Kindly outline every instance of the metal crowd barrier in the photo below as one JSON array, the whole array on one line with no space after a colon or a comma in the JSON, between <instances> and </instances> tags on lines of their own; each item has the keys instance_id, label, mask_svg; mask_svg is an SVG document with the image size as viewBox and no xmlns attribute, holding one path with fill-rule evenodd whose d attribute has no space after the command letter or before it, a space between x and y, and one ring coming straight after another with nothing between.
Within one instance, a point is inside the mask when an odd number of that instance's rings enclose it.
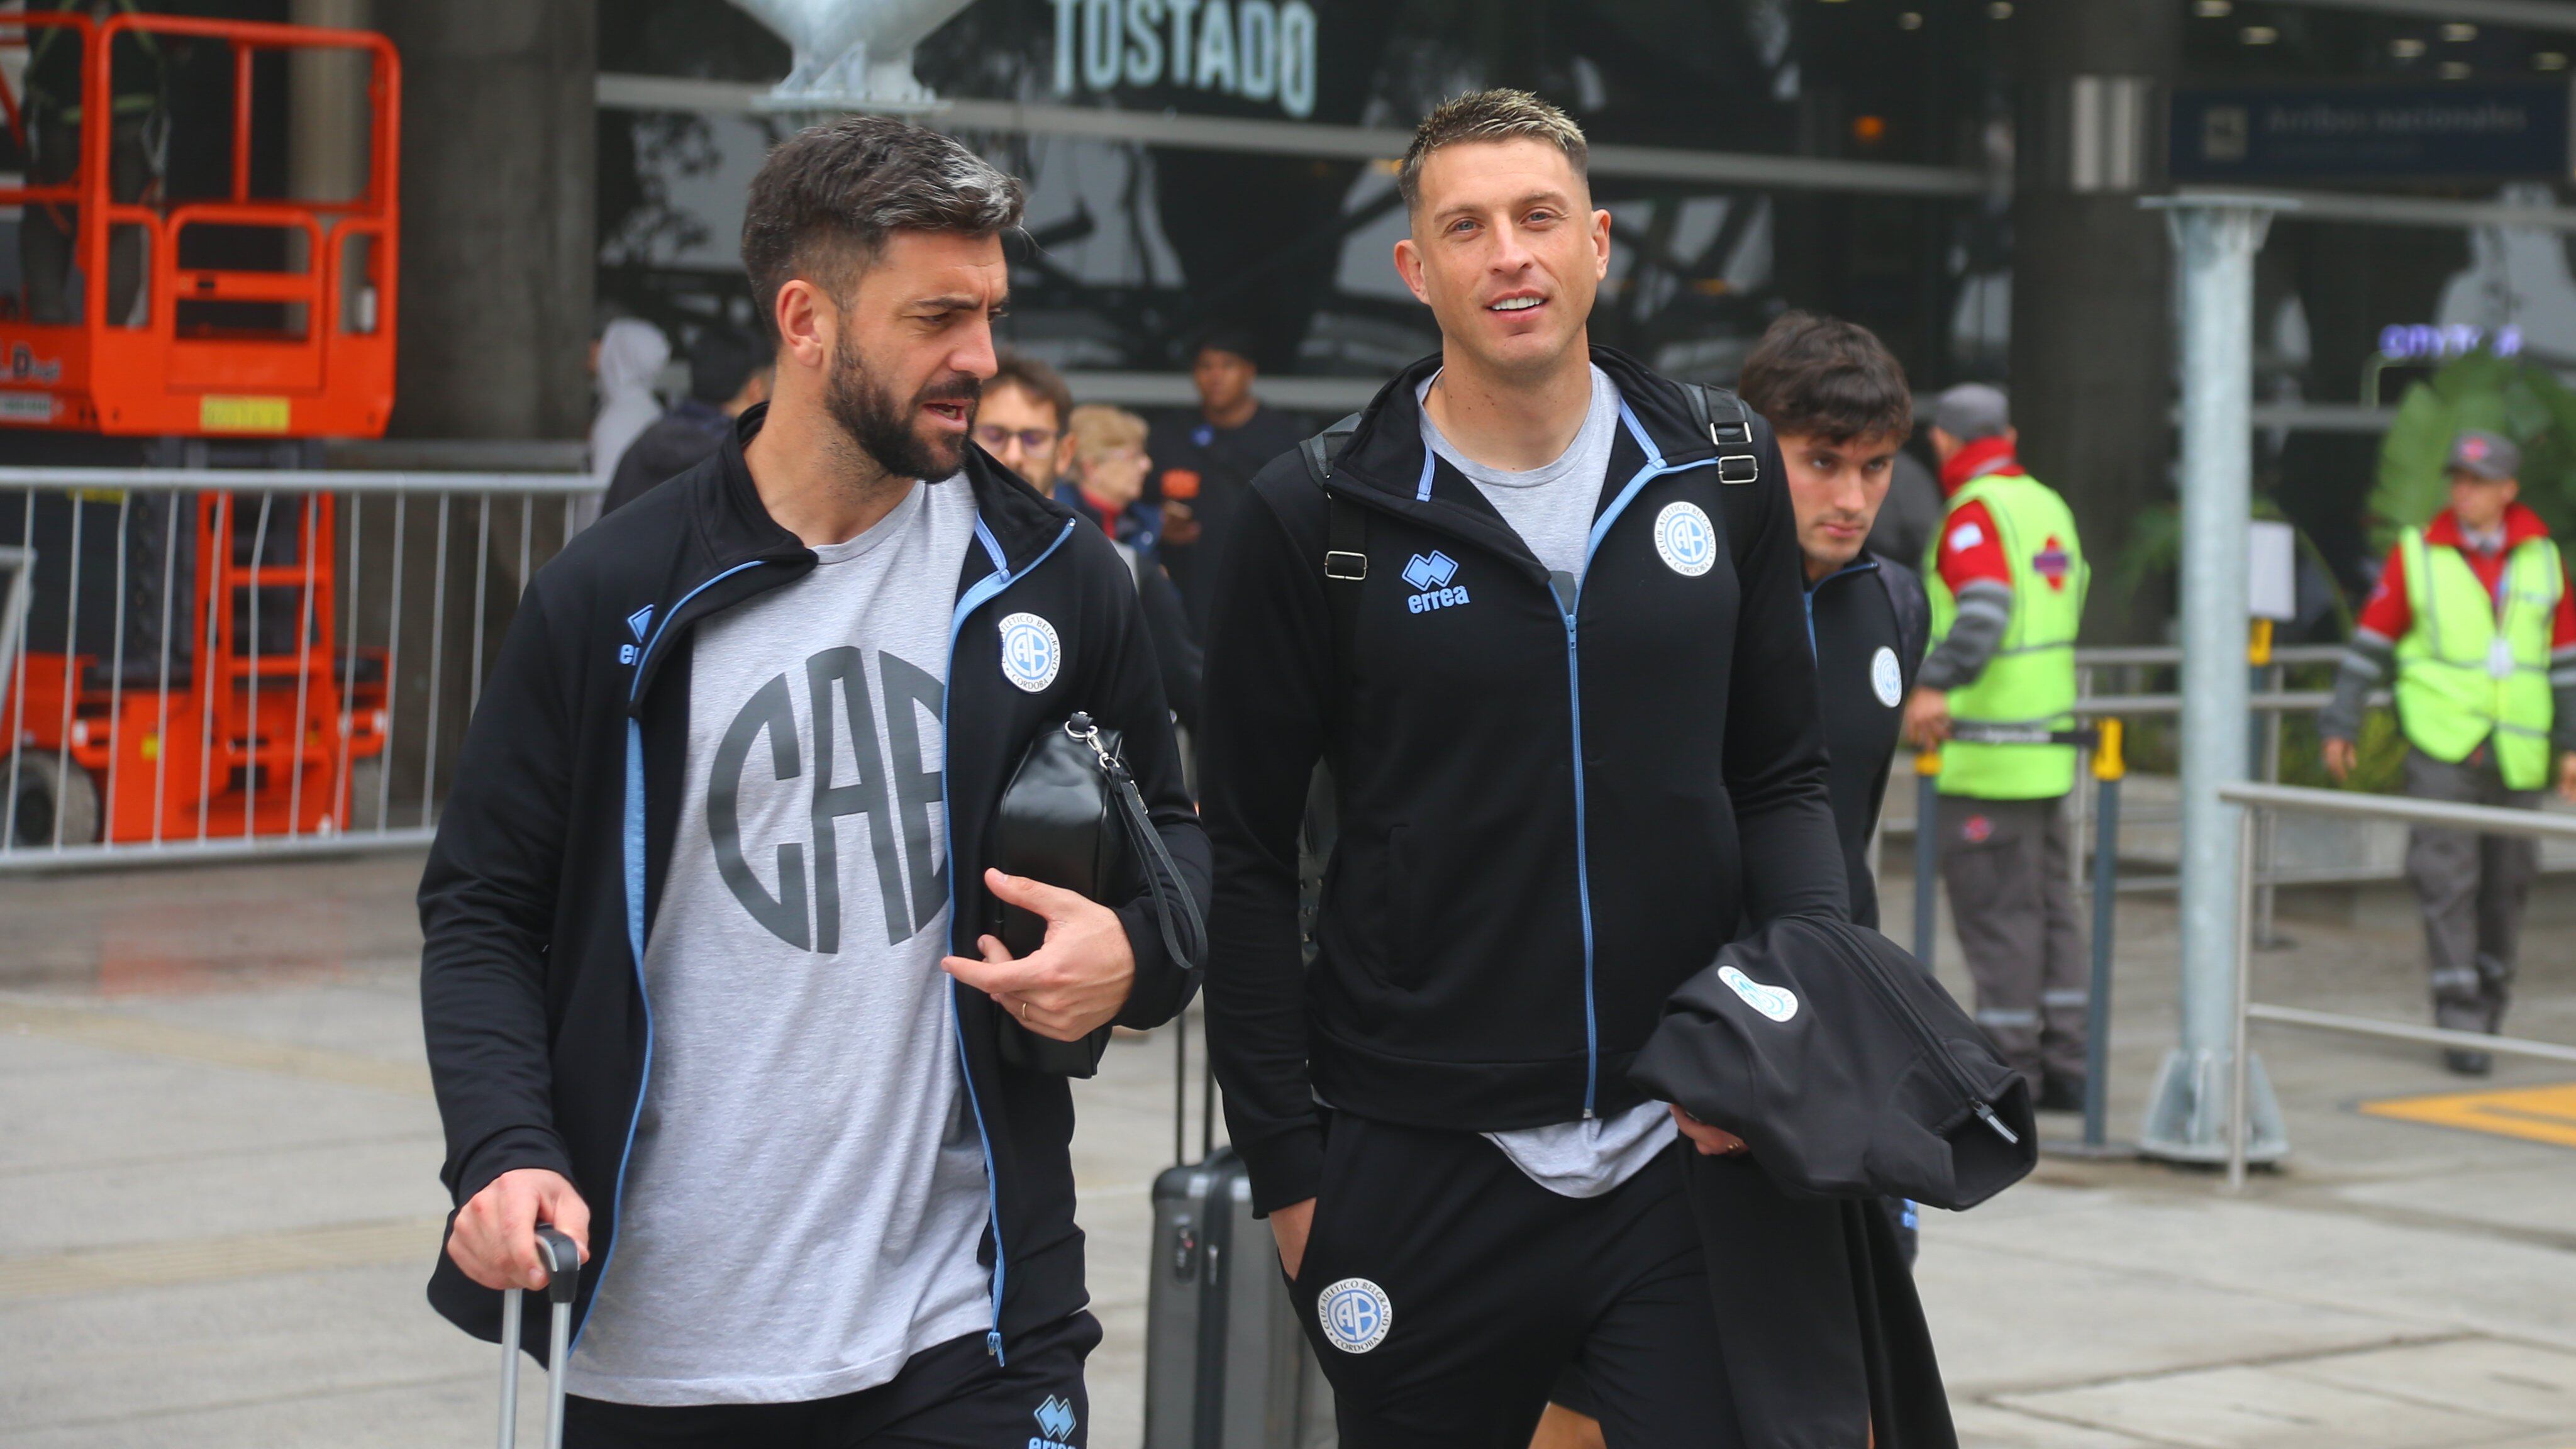
<instances>
[{"instance_id":1,"label":"metal crowd barrier","mask_svg":"<svg viewBox=\"0 0 2576 1449\"><path fill-rule=\"evenodd\" d=\"M318 854L426 843L487 665L533 571L561 549L597 490L588 475L267 469L0 467L0 715L9 733L0 769L0 872L133 863Z\"/></svg>"},{"instance_id":2,"label":"metal crowd barrier","mask_svg":"<svg viewBox=\"0 0 2576 1449\"><path fill-rule=\"evenodd\" d=\"M2282 1007L2251 999L2253 872L2250 868L2256 816L2270 811L2288 810L2534 838L2576 840L2576 819L2537 811L2474 806L2310 788L2249 783L2220 786L2220 800L2240 806L2239 924L2228 1124L2228 1191L2242 1191L2247 1168L2249 1032L2253 1022L2576 1063L2576 1046Z\"/></svg>"}]
</instances>

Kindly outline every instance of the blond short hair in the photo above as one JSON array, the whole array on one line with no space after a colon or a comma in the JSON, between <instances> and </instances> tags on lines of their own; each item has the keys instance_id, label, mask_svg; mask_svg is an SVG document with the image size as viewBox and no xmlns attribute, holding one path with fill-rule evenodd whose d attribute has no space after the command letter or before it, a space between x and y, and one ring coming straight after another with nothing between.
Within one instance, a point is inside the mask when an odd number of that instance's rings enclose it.
<instances>
[{"instance_id":1,"label":"blond short hair","mask_svg":"<svg viewBox=\"0 0 2576 1449\"><path fill-rule=\"evenodd\" d=\"M1580 127L1559 108L1525 90L1495 88L1462 95L1440 103L1422 120L1398 169L1398 188L1409 212L1419 205L1420 174L1430 154L1449 145L1478 142L1495 143L1525 139L1556 145L1578 176L1585 176L1588 168L1588 143Z\"/></svg>"},{"instance_id":2,"label":"blond short hair","mask_svg":"<svg viewBox=\"0 0 2576 1449\"><path fill-rule=\"evenodd\" d=\"M1067 426L1075 444L1074 455L1078 463L1088 463L1111 451L1130 446L1141 447L1146 441L1149 429L1145 420L1136 414L1114 406L1091 404L1073 408Z\"/></svg>"}]
</instances>

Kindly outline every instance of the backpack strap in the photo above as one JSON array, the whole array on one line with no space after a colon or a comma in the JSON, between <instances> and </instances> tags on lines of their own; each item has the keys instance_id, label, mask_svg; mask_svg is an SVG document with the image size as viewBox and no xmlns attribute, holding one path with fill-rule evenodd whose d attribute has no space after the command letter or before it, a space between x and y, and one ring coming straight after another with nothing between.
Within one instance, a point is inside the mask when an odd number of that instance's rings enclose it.
<instances>
[{"instance_id":1,"label":"backpack strap","mask_svg":"<svg viewBox=\"0 0 2576 1449\"><path fill-rule=\"evenodd\" d=\"M1723 484L1748 484L1759 480L1758 458L1753 448L1753 416L1733 391L1707 384L1686 384L1683 390L1696 427L1722 450L1718 459L1719 479Z\"/></svg>"},{"instance_id":2,"label":"backpack strap","mask_svg":"<svg viewBox=\"0 0 2576 1449\"><path fill-rule=\"evenodd\" d=\"M1347 659L1355 622L1360 584L1368 577L1367 510L1326 486L1334 464L1345 450L1362 416L1355 411L1300 443L1299 451L1311 481L1325 492L1329 511L1327 542L1322 565L1332 612L1336 659Z\"/></svg>"},{"instance_id":3,"label":"backpack strap","mask_svg":"<svg viewBox=\"0 0 2576 1449\"><path fill-rule=\"evenodd\" d=\"M1894 617L1897 631L1899 659L1904 686L1910 691L1929 644L1929 604L1919 577L1909 569L1881 557L1876 572L1887 595Z\"/></svg>"}]
</instances>

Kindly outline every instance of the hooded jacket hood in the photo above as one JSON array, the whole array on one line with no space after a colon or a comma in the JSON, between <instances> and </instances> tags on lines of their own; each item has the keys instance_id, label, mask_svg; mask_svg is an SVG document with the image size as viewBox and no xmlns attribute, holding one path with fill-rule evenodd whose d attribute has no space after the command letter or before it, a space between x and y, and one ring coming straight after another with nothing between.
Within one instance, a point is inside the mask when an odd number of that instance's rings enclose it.
<instances>
[{"instance_id":1,"label":"hooded jacket hood","mask_svg":"<svg viewBox=\"0 0 2576 1449\"><path fill-rule=\"evenodd\" d=\"M597 369L601 400L589 437L592 475L605 487L627 447L662 414L651 386L672 355L668 339L657 326L637 318L620 318L610 323L600 338Z\"/></svg>"}]
</instances>

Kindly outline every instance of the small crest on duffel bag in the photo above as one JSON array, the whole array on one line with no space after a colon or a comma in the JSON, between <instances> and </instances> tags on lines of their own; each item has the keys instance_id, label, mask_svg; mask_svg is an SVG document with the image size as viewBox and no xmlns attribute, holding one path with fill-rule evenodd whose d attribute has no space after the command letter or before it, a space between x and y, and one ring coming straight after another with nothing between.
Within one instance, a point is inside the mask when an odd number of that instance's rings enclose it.
<instances>
[{"instance_id":1,"label":"small crest on duffel bag","mask_svg":"<svg viewBox=\"0 0 2576 1449\"><path fill-rule=\"evenodd\" d=\"M1719 978L1741 998L1761 1014L1774 1022L1785 1023L1795 1016L1799 1008L1798 998L1786 988L1764 985L1754 981L1732 965L1719 967Z\"/></svg>"}]
</instances>

